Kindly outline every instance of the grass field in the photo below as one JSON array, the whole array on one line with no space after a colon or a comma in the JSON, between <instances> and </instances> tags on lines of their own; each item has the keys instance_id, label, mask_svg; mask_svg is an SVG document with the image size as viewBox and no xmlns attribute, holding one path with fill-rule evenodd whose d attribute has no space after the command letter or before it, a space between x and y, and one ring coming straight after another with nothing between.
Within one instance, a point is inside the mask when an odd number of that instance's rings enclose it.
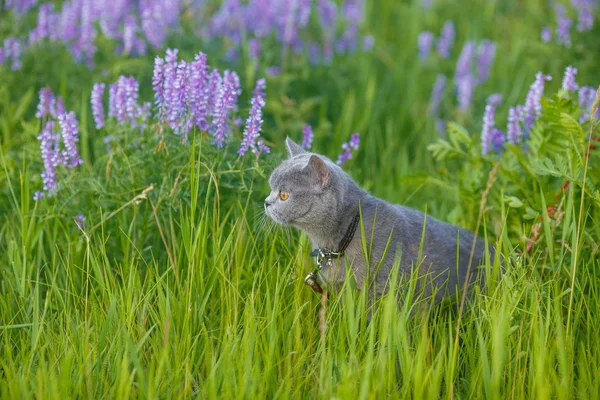
<instances>
[{"instance_id":1,"label":"grass field","mask_svg":"<svg viewBox=\"0 0 600 400\"><path fill-rule=\"evenodd\" d=\"M578 83L598 87L599 24L586 32L573 31L571 47L541 41L541 28L556 25L554 10L544 1L436 0L429 9L420 1L366 0L361 31L374 37L373 50L335 56L330 64L311 65L306 57L286 53L273 39L264 42L261 56L279 61L251 62L246 38L241 38L241 56L234 61L222 59L221 42L203 40L194 33L203 20L190 20L189 9L162 46L137 57L115 53L116 44L102 34L97 37L93 68L75 61L63 45L43 42L23 52L22 67L13 72L8 63L0 66L0 396L4 398L351 398L600 398L600 166L600 153L589 146L598 130L597 119L579 123L577 94L562 103L557 96L566 66L578 67ZM512 262L500 279L491 280L466 309L456 312L433 307L427 314L412 313L411 292L406 285L397 287L402 306L391 293L380 300L367 324L367 294L349 286L324 301L299 280L313 267L307 236L272 224L262 214L262 201L268 193L267 176L283 157L285 136L300 141L306 123L315 129L313 149L334 159L353 132L360 132L361 145L344 167L366 190L384 199L423 210L436 217L478 231ZM241 80L240 116L245 120L256 79L266 76L265 67L278 63L282 74L268 77L262 137L271 148L271 154L237 156L243 126L233 126L230 145L217 150L209 133L193 129L185 145L153 116L144 132L110 119L102 129L96 129L89 103L93 82L115 82L120 75L133 75L140 83L140 100L152 101L153 57L164 55L166 47L178 48L183 59L204 50L212 66L237 71ZM78 115L80 167L58 170L57 194L33 201L34 192L41 190L40 120L35 118L38 90L47 86L65 99L66 108ZM486 99L495 92L504 96L495 123L504 130L510 106L523 103L538 70L554 77L545 87L544 111L523 150L508 146L502 155L481 156L479 141ZM475 87L470 108L459 111L452 81L457 59L466 40L497 41L497 52L487 81ZM426 29L437 35L447 19L455 22L456 36L450 58L418 57L418 35ZM0 10L0 39L26 34L35 24L37 7L21 16L14 10ZM440 133L429 111L432 86L441 72L450 80L441 101L439 118L459 124ZM429 146L441 139L448 143L447 157L435 157ZM571 18L578 19L569 2L564 2ZM600 5L591 1L595 17Z\"/></svg>"}]
</instances>

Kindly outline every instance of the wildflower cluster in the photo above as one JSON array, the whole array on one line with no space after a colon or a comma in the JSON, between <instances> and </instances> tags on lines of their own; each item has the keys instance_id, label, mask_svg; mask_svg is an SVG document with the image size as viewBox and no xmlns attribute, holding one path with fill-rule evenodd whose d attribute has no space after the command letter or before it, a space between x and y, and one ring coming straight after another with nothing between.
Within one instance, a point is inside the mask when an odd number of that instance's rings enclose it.
<instances>
[{"instance_id":1,"label":"wildflower cluster","mask_svg":"<svg viewBox=\"0 0 600 400\"><path fill-rule=\"evenodd\" d=\"M262 140L258 140L263 120L262 119L262 110L265 105L265 95L266 83L265 79L260 79L256 84L251 101L251 106L248 118L247 119L242 141L238 154L243 155L250 149L256 154L260 152L270 152L270 149L264 144Z\"/></svg>"},{"instance_id":2,"label":"wildflower cluster","mask_svg":"<svg viewBox=\"0 0 600 400\"><path fill-rule=\"evenodd\" d=\"M135 78L131 76L130 77L120 76L115 83L108 85L108 116L116 119L119 124L123 124L127 123L134 127L138 127L143 130L150 115L150 103L147 102L140 105L138 101L139 95L139 85ZM103 100L106 85L103 83L95 83L93 87L90 99L93 118L97 129L101 129L105 124L105 118Z\"/></svg>"},{"instance_id":3,"label":"wildflower cluster","mask_svg":"<svg viewBox=\"0 0 600 400\"><path fill-rule=\"evenodd\" d=\"M11 59L13 69L20 69L20 55L29 47L44 41L61 43L67 46L77 62L86 62L91 68L96 50L95 39L100 35L116 41L118 53L130 55L145 55L149 46L155 49L163 47L169 34L177 28L184 15L192 25L203 27L197 31L198 36L209 42L222 40L226 48L226 58L230 61L236 60L245 44L245 38L249 39L250 57L255 60L260 56L262 41L272 38L286 48L297 54L306 53L313 64L330 62L334 54L351 54L359 48L369 51L375 42L371 35L362 36L359 32L364 15L364 0L347 0L339 5L333 0L255 0L242 3L238 0L224 0L219 8L207 7L202 1L166 0L121 0L116 3L90 0L70 0L63 2L59 9L52 1L39 4L34 0L10 2L6 9L12 9L16 13L37 12L36 23L27 38L9 38L0 52L0 61ZM320 35L313 35L315 30L308 26L312 18L319 27Z\"/></svg>"},{"instance_id":4,"label":"wildflower cluster","mask_svg":"<svg viewBox=\"0 0 600 400\"><path fill-rule=\"evenodd\" d=\"M492 151L500 153L506 143L514 145L527 141L531 130L540 116L542 110L541 101L544 91L545 82L551 80L552 76L537 72L535 81L531 85L524 104L515 106L509 108L506 135L500 130L494 128L494 118L495 106L488 101L483 118L483 125L481 134L482 154L487 154ZM578 92L578 97L580 109L580 123L586 122L590 117L591 109L597 92L593 87L584 86L580 87L575 80L577 72L576 68L569 66L565 71L562 83L561 94L568 97L570 93Z\"/></svg>"},{"instance_id":5,"label":"wildflower cluster","mask_svg":"<svg viewBox=\"0 0 600 400\"><path fill-rule=\"evenodd\" d=\"M449 58L456 34L454 25L452 21L446 21L441 30L440 35L436 42L435 36L432 32L428 31L421 32L418 37L418 41L419 55L420 59L424 60L428 59L430 53L434 43L437 43L437 51L440 57L445 59Z\"/></svg>"},{"instance_id":6,"label":"wildflower cluster","mask_svg":"<svg viewBox=\"0 0 600 400\"><path fill-rule=\"evenodd\" d=\"M568 15L576 13L577 17L576 31L583 32L589 31L593 28L594 22L593 12L595 7L594 0L570 0L572 9L568 10L563 4L558 3L554 6L555 20L556 26L554 30L555 38L556 43L570 48L572 42L571 35L572 29L575 24L573 19ZM553 40L553 33L551 27L543 27L541 34L542 41L547 43Z\"/></svg>"},{"instance_id":7,"label":"wildflower cluster","mask_svg":"<svg viewBox=\"0 0 600 400\"><path fill-rule=\"evenodd\" d=\"M343 152L338 155L337 164L341 166L347 161L352 158L352 150L358 150L360 144L360 140L359 133L354 133L348 142L342 144Z\"/></svg>"},{"instance_id":8,"label":"wildflower cluster","mask_svg":"<svg viewBox=\"0 0 600 400\"><path fill-rule=\"evenodd\" d=\"M67 168L74 168L83 162L78 153L77 142L79 141L78 122L74 112L67 112L64 107L64 103L61 97L56 97L49 88L42 88L39 93L40 100L37 108L36 117L42 120L42 129L39 136L40 146L44 169L41 175L43 183L43 191L37 191L34 195L34 200L39 200L47 196L55 196L57 189L57 170L61 165Z\"/></svg>"}]
</instances>

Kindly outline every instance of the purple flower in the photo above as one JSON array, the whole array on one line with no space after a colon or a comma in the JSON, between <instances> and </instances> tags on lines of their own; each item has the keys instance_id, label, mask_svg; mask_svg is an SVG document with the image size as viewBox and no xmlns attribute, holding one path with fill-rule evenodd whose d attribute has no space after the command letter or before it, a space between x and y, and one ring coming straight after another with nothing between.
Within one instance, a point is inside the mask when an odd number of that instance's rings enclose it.
<instances>
[{"instance_id":1,"label":"purple flower","mask_svg":"<svg viewBox=\"0 0 600 400\"><path fill-rule=\"evenodd\" d=\"M61 114L65 113L65 108L63 98L60 96L58 96L56 100L56 113L52 115L55 117L56 117Z\"/></svg>"},{"instance_id":2,"label":"purple flower","mask_svg":"<svg viewBox=\"0 0 600 400\"><path fill-rule=\"evenodd\" d=\"M259 153L266 153L266 154L270 153L270 148L266 145L264 143L262 139L257 142L257 148Z\"/></svg>"},{"instance_id":3,"label":"purple flower","mask_svg":"<svg viewBox=\"0 0 600 400\"><path fill-rule=\"evenodd\" d=\"M452 21L446 21L441 31L440 36L438 40L437 47L439 55L443 58L449 58L450 54L454 41L456 33L455 30L454 25Z\"/></svg>"},{"instance_id":4,"label":"purple flower","mask_svg":"<svg viewBox=\"0 0 600 400\"><path fill-rule=\"evenodd\" d=\"M516 107L510 107L508 117L507 135L507 139L508 143L512 145L520 143L522 134L522 130L520 124L521 119L522 121L522 109L521 105Z\"/></svg>"},{"instance_id":5,"label":"purple flower","mask_svg":"<svg viewBox=\"0 0 600 400\"><path fill-rule=\"evenodd\" d=\"M104 111L103 104L102 100L105 89L105 83L95 83L92 90L91 97L91 102L92 112L95 123L96 129L101 129L104 125Z\"/></svg>"},{"instance_id":6,"label":"purple flower","mask_svg":"<svg viewBox=\"0 0 600 400\"><path fill-rule=\"evenodd\" d=\"M303 134L303 136L302 147L308 150L310 150L312 146L313 138L314 140L314 135L312 127L309 125L305 125L302 130Z\"/></svg>"},{"instance_id":7,"label":"purple flower","mask_svg":"<svg viewBox=\"0 0 600 400\"><path fill-rule=\"evenodd\" d=\"M527 95L524 110L524 127L527 134L531 128L532 128L535 120L540 114L542 109L541 103L541 98L543 95L545 81L551 80L551 76L545 75L541 72L536 73L536 80L532 84Z\"/></svg>"},{"instance_id":8,"label":"purple flower","mask_svg":"<svg viewBox=\"0 0 600 400\"><path fill-rule=\"evenodd\" d=\"M56 115L56 101L55 97L50 88L46 87L39 90L39 102L35 116L38 118L43 118L49 115Z\"/></svg>"},{"instance_id":9,"label":"purple flower","mask_svg":"<svg viewBox=\"0 0 600 400\"><path fill-rule=\"evenodd\" d=\"M4 40L4 57L7 61L10 57L11 61L12 59L11 68L14 72L15 71L20 69L22 65L20 57L22 52L21 43L19 39L14 37L11 37Z\"/></svg>"},{"instance_id":10,"label":"purple flower","mask_svg":"<svg viewBox=\"0 0 600 400\"><path fill-rule=\"evenodd\" d=\"M442 98L447 82L446 76L442 74L438 74L438 75L434 84L429 105L429 115L432 116L437 115Z\"/></svg>"},{"instance_id":11,"label":"purple flower","mask_svg":"<svg viewBox=\"0 0 600 400\"><path fill-rule=\"evenodd\" d=\"M418 37L419 56L421 60L425 60L428 58L434 39L434 34L428 31L423 31L425 32L420 33Z\"/></svg>"},{"instance_id":12,"label":"purple flower","mask_svg":"<svg viewBox=\"0 0 600 400\"><path fill-rule=\"evenodd\" d=\"M371 35L366 35L363 37L362 50L367 52L372 50L373 47L375 43L375 38Z\"/></svg>"},{"instance_id":13,"label":"purple flower","mask_svg":"<svg viewBox=\"0 0 600 400\"><path fill-rule=\"evenodd\" d=\"M187 109L185 105L186 87L188 76L188 65L186 61L182 60L178 63L174 79L172 84L172 88L169 93L168 104L167 119L169 126L173 129L175 134L180 135L187 133L186 126L188 126L185 121L181 121L181 117L185 117Z\"/></svg>"},{"instance_id":14,"label":"purple flower","mask_svg":"<svg viewBox=\"0 0 600 400\"><path fill-rule=\"evenodd\" d=\"M44 128L38 137L40 141L40 147L44 168L44 170L41 175L43 183L44 190L52 195L57 184L56 169L60 162L60 158L58 152L58 145L59 137L53 133L54 125L54 121L47 121ZM36 192L34 196L34 200L38 200L46 196L41 192Z\"/></svg>"},{"instance_id":15,"label":"purple flower","mask_svg":"<svg viewBox=\"0 0 600 400\"><path fill-rule=\"evenodd\" d=\"M357 150L360 144L360 140L359 133L354 133L348 142L342 144L343 152L339 154L337 164L341 166L347 161L352 158L352 150Z\"/></svg>"},{"instance_id":16,"label":"purple flower","mask_svg":"<svg viewBox=\"0 0 600 400\"><path fill-rule=\"evenodd\" d=\"M78 229L83 230L86 226L86 218L83 214L79 213L75 218L75 222L78 228Z\"/></svg>"},{"instance_id":17,"label":"purple flower","mask_svg":"<svg viewBox=\"0 0 600 400\"><path fill-rule=\"evenodd\" d=\"M82 159L79 156L76 144L79 140L78 122L73 111L66 113L64 113L58 116L58 120L61 128L61 133L65 149L62 153L62 160L64 165L68 168L73 168L83 163Z\"/></svg>"},{"instance_id":18,"label":"purple flower","mask_svg":"<svg viewBox=\"0 0 600 400\"><path fill-rule=\"evenodd\" d=\"M469 41L465 43L465 44L457 61L456 65L455 76L455 80L458 81L462 78L471 74L471 68L472 62L475 56L476 46L474 41Z\"/></svg>"},{"instance_id":19,"label":"purple flower","mask_svg":"<svg viewBox=\"0 0 600 400\"><path fill-rule=\"evenodd\" d=\"M495 107L489 104L485 108L483 119L483 124L481 134L482 155L488 154L492 148L492 142L493 136L492 132L495 124L494 121Z\"/></svg>"},{"instance_id":20,"label":"purple flower","mask_svg":"<svg viewBox=\"0 0 600 400\"><path fill-rule=\"evenodd\" d=\"M136 19L133 15L128 15L125 19L123 23L123 52L126 54L132 54L133 52L136 40L136 33L138 29Z\"/></svg>"},{"instance_id":21,"label":"purple flower","mask_svg":"<svg viewBox=\"0 0 600 400\"><path fill-rule=\"evenodd\" d=\"M35 28L30 31L29 38L29 44L34 44L49 37L51 25L53 17L52 12L53 14L54 5L50 3L47 3L40 5L37 20L37 24Z\"/></svg>"},{"instance_id":22,"label":"purple flower","mask_svg":"<svg viewBox=\"0 0 600 400\"><path fill-rule=\"evenodd\" d=\"M163 103L164 89L163 90L164 77L163 73L164 69L164 60L157 56L154 62L154 66L152 82L154 93L155 104L159 111L162 107Z\"/></svg>"},{"instance_id":23,"label":"purple flower","mask_svg":"<svg viewBox=\"0 0 600 400\"><path fill-rule=\"evenodd\" d=\"M320 22L322 29L326 30L330 30L334 25L335 21L337 17L337 7L336 3L331 0L318 0L317 11L320 18Z\"/></svg>"},{"instance_id":24,"label":"purple flower","mask_svg":"<svg viewBox=\"0 0 600 400\"><path fill-rule=\"evenodd\" d=\"M548 27L544 27L542 30L541 34L541 38L544 43L547 43L551 41L552 37L552 30Z\"/></svg>"},{"instance_id":25,"label":"purple flower","mask_svg":"<svg viewBox=\"0 0 600 400\"><path fill-rule=\"evenodd\" d=\"M572 66L568 66L565 71L562 83L562 90L569 92L573 92L577 91L578 87L578 86L575 80L578 70Z\"/></svg>"},{"instance_id":26,"label":"purple flower","mask_svg":"<svg viewBox=\"0 0 600 400\"><path fill-rule=\"evenodd\" d=\"M494 128L491 133L491 144L494 151L498 154L500 154L505 147L505 136L503 132L501 130Z\"/></svg>"},{"instance_id":27,"label":"purple flower","mask_svg":"<svg viewBox=\"0 0 600 400\"><path fill-rule=\"evenodd\" d=\"M248 41L249 55L250 59L254 60L258 60L260 56L261 48L261 44L259 40L255 38L253 38Z\"/></svg>"},{"instance_id":28,"label":"purple flower","mask_svg":"<svg viewBox=\"0 0 600 400\"><path fill-rule=\"evenodd\" d=\"M238 151L238 155L244 155L250 148L254 153L258 153L255 147L255 143L259 136L263 120L262 119L262 110L265 105L265 95L264 91L266 88L266 83L265 79L259 79L256 84L251 101L251 106L248 118L246 122L246 126L244 131L240 149Z\"/></svg>"},{"instance_id":29,"label":"purple flower","mask_svg":"<svg viewBox=\"0 0 600 400\"><path fill-rule=\"evenodd\" d=\"M474 86L475 82L475 78L470 74L459 78L456 84L457 91L458 105L459 110L464 111L468 109L471 104Z\"/></svg>"},{"instance_id":30,"label":"purple flower","mask_svg":"<svg viewBox=\"0 0 600 400\"><path fill-rule=\"evenodd\" d=\"M594 18L592 14L593 2L592 0L571 0L572 5L575 7L578 13L578 21L577 30L581 32L588 31L593 27Z\"/></svg>"},{"instance_id":31,"label":"purple flower","mask_svg":"<svg viewBox=\"0 0 600 400\"><path fill-rule=\"evenodd\" d=\"M566 16L566 12L564 7L561 3L555 5L555 10L557 22L556 32L557 34L557 42L566 46L569 47L571 46L570 30L572 26L573 22L571 19Z\"/></svg>"},{"instance_id":32,"label":"purple flower","mask_svg":"<svg viewBox=\"0 0 600 400\"><path fill-rule=\"evenodd\" d=\"M200 52L195 57L193 62L189 66L189 78L186 90L186 102L190 110L190 118L199 129L205 130L208 126L207 119L209 108L209 97L205 90L206 90L208 75L208 68L206 54Z\"/></svg>"},{"instance_id":33,"label":"purple flower","mask_svg":"<svg viewBox=\"0 0 600 400\"><path fill-rule=\"evenodd\" d=\"M593 87L584 86L580 87L578 92L580 108L580 123L583 123L589 120L592 106L596 95L596 91ZM598 113L598 109L596 115L596 117Z\"/></svg>"},{"instance_id":34,"label":"purple flower","mask_svg":"<svg viewBox=\"0 0 600 400\"><path fill-rule=\"evenodd\" d=\"M277 66L269 66L271 67L267 67L265 71L267 75L267 76L272 77L279 76L281 73L281 68Z\"/></svg>"},{"instance_id":35,"label":"purple flower","mask_svg":"<svg viewBox=\"0 0 600 400\"><path fill-rule=\"evenodd\" d=\"M493 63L496 53L497 46L496 42L491 41L487 40L483 40L478 49L478 59L477 64L478 82L479 84L483 83L487 81L489 77L491 66Z\"/></svg>"},{"instance_id":36,"label":"purple flower","mask_svg":"<svg viewBox=\"0 0 600 400\"><path fill-rule=\"evenodd\" d=\"M215 139L213 143L219 148L223 147L226 143L225 141L229 133L228 124L230 112L236 104L239 93L239 79L236 73L226 70L223 77L223 81L220 88L214 111L214 121L213 121L215 129L214 134Z\"/></svg>"},{"instance_id":37,"label":"purple flower","mask_svg":"<svg viewBox=\"0 0 600 400\"><path fill-rule=\"evenodd\" d=\"M498 93L496 93L489 96L486 101L486 104L490 105L496 108L499 107L502 101L502 95Z\"/></svg>"}]
</instances>

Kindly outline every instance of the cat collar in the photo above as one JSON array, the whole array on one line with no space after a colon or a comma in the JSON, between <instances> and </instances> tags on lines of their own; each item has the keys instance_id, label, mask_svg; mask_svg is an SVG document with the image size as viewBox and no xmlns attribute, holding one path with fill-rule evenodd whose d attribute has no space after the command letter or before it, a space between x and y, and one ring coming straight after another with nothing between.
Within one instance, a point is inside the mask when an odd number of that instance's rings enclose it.
<instances>
[{"instance_id":1,"label":"cat collar","mask_svg":"<svg viewBox=\"0 0 600 400\"><path fill-rule=\"evenodd\" d=\"M325 286L325 281L321 271L324 265L323 264L325 261L325 266L329 267L333 267L333 260L341 258L343 256L353 237L360 220L360 213L357 212L346 232L344 237L340 243L336 252L327 248L318 248L312 251L311 256L314 257L317 267L314 271L308 274L304 280L307 285L317 293L323 293L321 285Z\"/></svg>"}]
</instances>

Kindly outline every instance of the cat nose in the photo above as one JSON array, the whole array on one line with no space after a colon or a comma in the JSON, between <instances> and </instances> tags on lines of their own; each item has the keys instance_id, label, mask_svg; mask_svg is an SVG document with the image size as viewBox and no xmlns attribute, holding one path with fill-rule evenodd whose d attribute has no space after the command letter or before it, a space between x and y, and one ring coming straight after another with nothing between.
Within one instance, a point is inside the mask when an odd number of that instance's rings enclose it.
<instances>
[{"instance_id":1,"label":"cat nose","mask_svg":"<svg viewBox=\"0 0 600 400\"><path fill-rule=\"evenodd\" d=\"M265 207L268 207L272 205L272 203L267 200L269 199L265 199L264 203Z\"/></svg>"}]
</instances>

